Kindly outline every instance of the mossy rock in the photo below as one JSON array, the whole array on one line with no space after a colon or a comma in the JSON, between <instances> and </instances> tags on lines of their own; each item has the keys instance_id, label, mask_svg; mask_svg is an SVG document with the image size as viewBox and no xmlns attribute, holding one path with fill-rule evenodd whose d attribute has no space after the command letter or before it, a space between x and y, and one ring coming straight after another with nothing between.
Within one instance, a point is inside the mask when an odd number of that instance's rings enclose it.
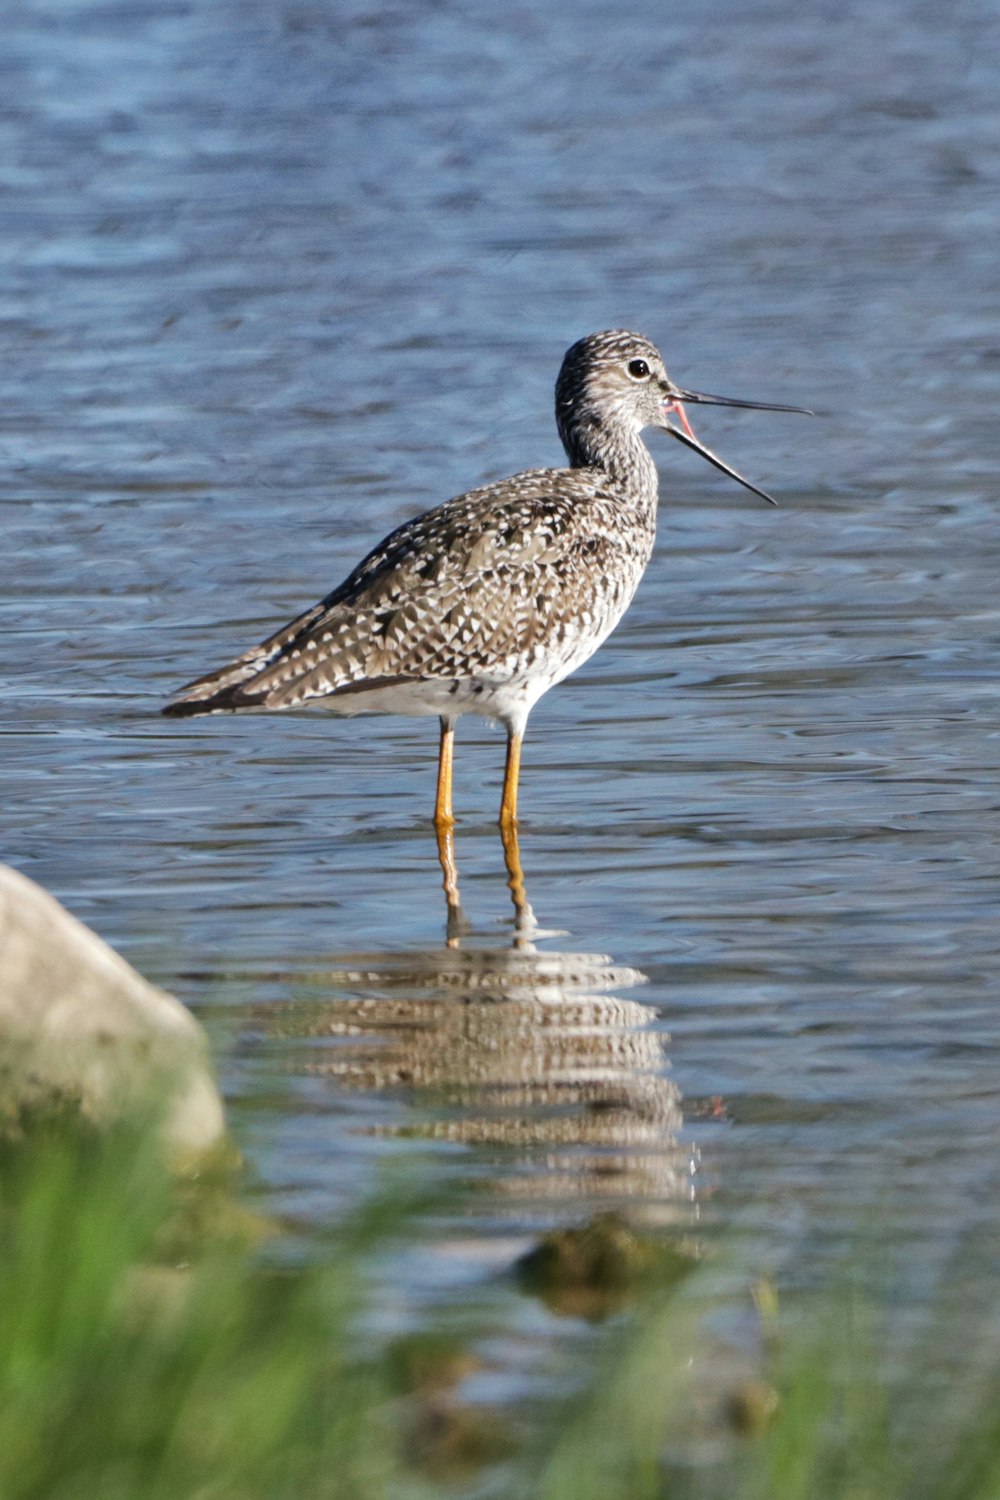
<instances>
[{"instance_id":1,"label":"mossy rock","mask_svg":"<svg viewBox=\"0 0 1000 1500\"><path fill-rule=\"evenodd\" d=\"M687 1273L695 1263L692 1256L656 1237L639 1233L617 1213L602 1213L583 1225L550 1231L516 1263L516 1272L521 1288L538 1296L551 1310L561 1315L580 1316L596 1322L620 1310L638 1284L655 1276L659 1284L669 1284Z\"/></svg>"}]
</instances>

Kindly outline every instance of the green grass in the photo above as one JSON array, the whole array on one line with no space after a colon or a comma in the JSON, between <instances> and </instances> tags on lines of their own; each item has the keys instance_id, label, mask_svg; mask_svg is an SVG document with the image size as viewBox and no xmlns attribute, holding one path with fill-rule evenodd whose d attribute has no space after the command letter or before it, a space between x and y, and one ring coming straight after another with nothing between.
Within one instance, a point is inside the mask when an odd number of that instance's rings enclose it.
<instances>
[{"instance_id":1,"label":"green grass","mask_svg":"<svg viewBox=\"0 0 1000 1500\"><path fill-rule=\"evenodd\" d=\"M220 1210L218 1228L206 1231L204 1208L190 1215L190 1188L180 1194L162 1164L153 1133L136 1128L106 1137L48 1126L3 1151L0 1175L0 1497L4 1500L237 1500L383 1495L387 1476L385 1390L376 1367L346 1356L348 1327L363 1299L362 1265L367 1246L384 1232L379 1213L358 1224L326 1273L268 1269L252 1253L241 1216ZM197 1238L182 1246L191 1217L202 1220Z\"/></svg>"},{"instance_id":2,"label":"green grass","mask_svg":"<svg viewBox=\"0 0 1000 1500\"><path fill-rule=\"evenodd\" d=\"M44 1122L0 1146L0 1500L395 1500L475 1493L515 1500L915 1500L1000 1500L1000 1362L989 1343L955 1348L964 1272L956 1267L950 1301L901 1352L887 1334L891 1303L860 1288L852 1265L829 1291L798 1296L787 1309L762 1296L760 1356L753 1368L718 1379L712 1404L693 1394L691 1360L698 1369L719 1272L698 1271L678 1281L675 1267L635 1291L631 1315L613 1318L587 1388L504 1422L458 1397L462 1380L475 1366L473 1342L427 1327L381 1349L363 1345L354 1334L373 1294L365 1270L387 1245L414 1230L413 1212L388 1190L321 1249L320 1264L275 1268L230 1183L179 1183L167 1173L150 1130L137 1126L104 1135Z\"/></svg>"},{"instance_id":3,"label":"green grass","mask_svg":"<svg viewBox=\"0 0 1000 1500\"><path fill-rule=\"evenodd\" d=\"M530 1494L538 1500L925 1500L1000 1500L1000 1344L991 1308L969 1317L968 1292L982 1271L981 1247L965 1245L959 1255L947 1290L907 1338L892 1334L893 1304L885 1285L885 1254L874 1274L864 1254L842 1267L834 1283L821 1292L798 1293L780 1313L776 1301L762 1313L762 1356L753 1374L736 1358L731 1379L717 1376L712 1401L693 1394L711 1303L696 1279L678 1295L653 1295L638 1310L634 1326L619 1333L591 1385L564 1415Z\"/></svg>"}]
</instances>

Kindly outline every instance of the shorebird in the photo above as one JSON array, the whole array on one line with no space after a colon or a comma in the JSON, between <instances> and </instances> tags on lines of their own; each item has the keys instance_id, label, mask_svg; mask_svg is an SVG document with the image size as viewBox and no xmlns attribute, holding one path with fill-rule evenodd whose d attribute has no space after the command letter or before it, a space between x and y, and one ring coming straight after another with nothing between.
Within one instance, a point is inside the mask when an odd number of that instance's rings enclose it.
<instances>
[{"instance_id":1,"label":"shorebird","mask_svg":"<svg viewBox=\"0 0 1000 1500\"><path fill-rule=\"evenodd\" d=\"M567 350L556 384L556 419L569 467L530 470L460 495L401 525L373 549L337 588L261 644L181 689L162 711L174 716L318 706L342 715L375 712L438 717L440 732L435 820L440 842L453 826L452 779L454 731L458 717L469 712L500 722L507 731L507 750L500 814L505 850L515 839L522 736L532 707L546 691L574 671L596 651L627 611L653 550L658 492L657 468L640 435L644 428L661 428L772 505L772 498L715 455L694 435L684 407L687 403L798 412L801 408L686 391L671 380L656 346L637 332L613 330L588 335Z\"/></svg>"}]
</instances>

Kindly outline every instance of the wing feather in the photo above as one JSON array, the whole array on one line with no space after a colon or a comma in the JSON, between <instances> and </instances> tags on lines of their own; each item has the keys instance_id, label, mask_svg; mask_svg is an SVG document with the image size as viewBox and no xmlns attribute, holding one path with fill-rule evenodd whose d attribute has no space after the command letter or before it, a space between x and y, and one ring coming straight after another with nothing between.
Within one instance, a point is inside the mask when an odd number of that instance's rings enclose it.
<instances>
[{"instance_id":1,"label":"wing feather","mask_svg":"<svg viewBox=\"0 0 1000 1500\"><path fill-rule=\"evenodd\" d=\"M621 500L601 487L599 474L583 470L534 470L457 498L402 525L375 547L336 589L276 633L229 664L190 683L164 708L167 714L191 714L245 708L285 708L335 694L401 682L481 676L502 680L525 668L543 641L550 646L584 617L601 591L616 588L624 536L628 534Z\"/></svg>"}]
</instances>

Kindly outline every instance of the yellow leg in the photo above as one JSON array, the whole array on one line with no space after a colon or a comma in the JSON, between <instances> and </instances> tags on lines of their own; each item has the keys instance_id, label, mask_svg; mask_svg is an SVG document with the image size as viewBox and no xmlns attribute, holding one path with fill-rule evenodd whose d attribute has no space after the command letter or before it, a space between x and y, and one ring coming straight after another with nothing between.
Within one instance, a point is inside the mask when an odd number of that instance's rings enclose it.
<instances>
[{"instance_id":1,"label":"yellow leg","mask_svg":"<svg viewBox=\"0 0 1000 1500\"><path fill-rule=\"evenodd\" d=\"M506 761L499 823L502 829L510 829L516 824L522 736L518 733L510 733L508 737Z\"/></svg>"},{"instance_id":2,"label":"yellow leg","mask_svg":"<svg viewBox=\"0 0 1000 1500\"><path fill-rule=\"evenodd\" d=\"M454 722L442 717L441 725L436 803L434 821L439 833L444 829L450 829L454 823L452 796L453 759L454 737Z\"/></svg>"}]
</instances>

